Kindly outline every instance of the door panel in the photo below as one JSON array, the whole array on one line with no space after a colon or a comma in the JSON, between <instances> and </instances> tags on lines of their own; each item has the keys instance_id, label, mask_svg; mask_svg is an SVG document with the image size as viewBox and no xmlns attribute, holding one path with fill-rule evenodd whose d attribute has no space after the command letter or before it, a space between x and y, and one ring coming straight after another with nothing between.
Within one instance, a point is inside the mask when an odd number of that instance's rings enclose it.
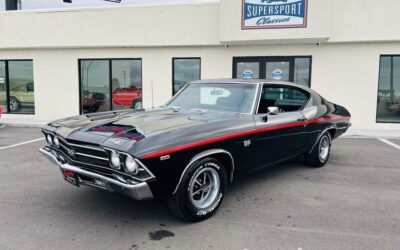
<instances>
[{"instance_id":1,"label":"door panel","mask_svg":"<svg viewBox=\"0 0 400 250\"><path fill-rule=\"evenodd\" d=\"M307 124L303 122L307 119L302 111L303 107L307 104L310 97L310 94L296 87L279 84L264 84L261 93L257 113L255 116L256 128L262 132L258 134L256 142L256 156L258 165L266 165L295 155L304 152L309 143L308 140L308 132ZM268 112L268 107L278 107L279 113L275 115L268 115L267 119L263 119Z\"/></svg>"},{"instance_id":2,"label":"door panel","mask_svg":"<svg viewBox=\"0 0 400 250\"><path fill-rule=\"evenodd\" d=\"M305 117L299 112L290 112L288 113L281 113L277 115L269 115L266 122L261 119L261 115L255 115L256 128L261 130L265 129L265 132L258 134L255 144L256 144L256 153L257 165L266 165L286 158L299 153L303 150L304 146L307 145L307 126L285 127L285 125L289 125L297 122ZM278 125L280 129L275 129Z\"/></svg>"}]
</instances>

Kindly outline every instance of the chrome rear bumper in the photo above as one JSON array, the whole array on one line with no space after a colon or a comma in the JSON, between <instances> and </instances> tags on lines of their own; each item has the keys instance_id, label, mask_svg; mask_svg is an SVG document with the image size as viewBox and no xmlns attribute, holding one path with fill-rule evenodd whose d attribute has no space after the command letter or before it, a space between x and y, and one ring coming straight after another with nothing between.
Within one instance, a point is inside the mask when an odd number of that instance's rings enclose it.
<instances>
[{"instance_id":1,"label":"chrome rear bumper","mask_svg":"<svg viewBox=\"0 0 400 250\"><path fill-rule=\"evenodd\" d=\"M52 162L58 166L62 172L66 171L70 171L74 173L78 176L79 185L85 185L107 190L111 192L117 192L125 194L137 200L145 200L152 199L153 195L147 183L143 182L132 184L126 184L114 179L95 173L85 170L77 166L74 166L67 163L63 163L57 158L49 147L45 146L38 150ZM99 181L103 183L105 185L99 185Z\"/></svg>"}]
</instances>

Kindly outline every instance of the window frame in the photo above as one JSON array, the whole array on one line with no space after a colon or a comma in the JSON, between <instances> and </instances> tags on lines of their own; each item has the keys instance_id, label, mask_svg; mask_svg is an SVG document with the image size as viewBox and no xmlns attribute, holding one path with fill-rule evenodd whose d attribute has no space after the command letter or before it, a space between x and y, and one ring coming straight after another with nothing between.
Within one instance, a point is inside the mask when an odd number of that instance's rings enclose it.
<instances>
[{"instance_id":1,"label":"window frame","mask_svg":"<svg viewBox=\"0 0 400 250\"><path fill-rule=\"evenodd\" d=\"M82 92L82 83L81 66L81 62L84 61L107 61L108 63L109 76L108 79L109 83L109 87L110 103L110 110L105 112L113 111L113 105L112 100L113 102L112 95L113 90L112 87L112 61L115 60L139 60L141 63L140 71L141 73L142 93L143 96L143 62L142 58L79 58L78 61L78 67L79 87L79 114L81 115L85 113L83 113Z\"/></svg>"},{"instance_id":2,"label":"window frame","mask_svg":"<svg viewBox=\"0 0 400 250\"><path fill-rule=\"evenodd\" d=\"M278 88L292 88L308 96L308 98L304 105L298 110L294 111L284 112L279 112L282 113L287 113L300 112L304 110L310 102L312 99L312 93L308 92L308 91L298 87L294 86L287 85L283 84L273 84L266 82L261 84L261 89L260 87L259 93L256 110L255 108L254 113L254 115L264 115L268 113L260 113L258 112L260 105L260 104L262 97L262 92L264 88L264 86L270 86Z\"/></svg>"},{"instance_id":3,"label":"window frame","mask_svg":"<svg viewBox=\"0 0 400 250\"><path fill-rule=\"evenodd\" d=\"M201 80L202 76L201 74L202 72L202 62L201 57L173 57L172 60L172 96L173 96L178 93L179 93L180 90L179 90L174 93L174 89L175 75L175 60L180 60L184 59L189 60L199 60L199 79L197 80Z\"/></svg>"},{"instance_id":4,"label":"window frame","mask_svg":"<svg viewBox=\"0 0 400 250\"><path fill-rule=\"evenodd\" d=\"M381 72L382 61L382 57L389 57L391 58L396 57L400 57L400 54L380 54L379 57L379 65L378 76L377 93L375 101L376 105L375 121L376 123L387 124L400 124L400 119L398 122L392 121L378 121L378 102L379 92ZM391 70L392 70L391 74L393 74L393 63L391 66Z\"/></svg>"},{"instance_id":5,"label":"window frame","mask_svg":"<svg viewBox=\"0 0 400 250\"><path fill-rule=\"evenodd\" d=\"M34 105L33 112L25 112L11 113L10 110L10 91L9 66L9 62L27 61L32 62L32 72L33 72L32 76L33 83L35 83L34 70L34 60L32 59L0 59L0 62L5 62L5 77L4 82L6 91L6 102L5 109L3 109L4 114L11 115L35 115L36 113L36 105L34 100Z\"/></svg>"}]
</instances>

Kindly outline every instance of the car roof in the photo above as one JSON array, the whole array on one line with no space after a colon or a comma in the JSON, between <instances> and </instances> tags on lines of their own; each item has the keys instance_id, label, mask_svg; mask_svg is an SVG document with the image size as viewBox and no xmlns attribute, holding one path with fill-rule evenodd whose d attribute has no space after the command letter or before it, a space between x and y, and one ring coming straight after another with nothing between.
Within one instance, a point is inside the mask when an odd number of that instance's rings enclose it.
<instances>
[{"instance_id":1,"label":"car roof","mask_svg":"<svg viewBox=\"0 0 400 250\"><path fill-rule=\"evenodd\" d=\"M190 82L190 84L268 84L285 85L292 86L304 89L305 90L310 91L310 89L306 86L290 82L284 81L271 80L263 79L209 79L205 80L198 80Z\"/></svg>"}]
</instances>

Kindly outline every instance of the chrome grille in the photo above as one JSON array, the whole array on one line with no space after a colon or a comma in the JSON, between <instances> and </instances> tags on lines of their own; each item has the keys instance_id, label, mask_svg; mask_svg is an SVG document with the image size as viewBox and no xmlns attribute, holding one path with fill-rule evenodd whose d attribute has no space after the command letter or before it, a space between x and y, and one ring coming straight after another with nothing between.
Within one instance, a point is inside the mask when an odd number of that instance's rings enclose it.
<instances>
[{"instance_id":1,"label":"chrome grille","mask_svg":"<svg viewBox=\"0 0 400 250\"><path fill-rule=\"evenodd\" d=\"M109 162L107 152L101 148L91 145L84 144L74 141L70 142L60 137L58 137L61 145L60 150L62 151L72 159L79 162L92 164L104 167L109 167Z\"/></svg>"},{"instance_id":2,"label":"chrome grille","mask_svg":"<svg viewBox=\"0 0 400 250\"><path fill-rule=\"evenodd\" d=\"M45 136L50 134L52 138L57 137L60 145L56 147L54 143L49 143L50 148L49 150L58 157L61 162L67 162L73 165L81 167L83 169L97 173L112 178L117 178L120 182L121 180L130 181L146 181L155 177L139 160L135 159L140 164L139 174L133 175L125 171L123 166L119 169L111 168L109 158L110 149L104 149L98 145L88 143L64 138L52 132L42 130Z\"/></svg>"}]
</instances>

